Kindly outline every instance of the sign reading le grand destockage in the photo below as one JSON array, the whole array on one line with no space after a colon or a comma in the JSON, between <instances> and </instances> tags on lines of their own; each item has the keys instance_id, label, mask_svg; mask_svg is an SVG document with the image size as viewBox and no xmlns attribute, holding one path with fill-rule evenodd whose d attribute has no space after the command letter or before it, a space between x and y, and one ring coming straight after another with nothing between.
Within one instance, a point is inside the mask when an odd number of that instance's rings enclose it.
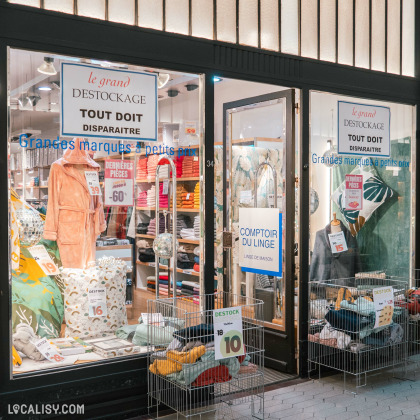
<instances>
[{"instance_id":1,"label":"sign reading le grand destockage","mask_svg":"<svg viewBox=\"0 0 420 420\"><path fill-rule=\"evenodd\" d=\"M76 136L88 138L101 138L157 141L157 75L152 73L144 73L126 70L106 69L100 66L87 65L75 63L61 63L61 116L60 120L61 136Z\"/></svg>"},{"instance_id":2,"label":"sign reading le grand destockage","mask_svg":"<svg viewBox=\"0 0 420 420\"><path fill-rule=\"evenodd\" d=\"M389 107L377 106L338 101L338 154L348 154L374 156L390 156L390 117L391 115Z\"/></svg>"}]
</instances>

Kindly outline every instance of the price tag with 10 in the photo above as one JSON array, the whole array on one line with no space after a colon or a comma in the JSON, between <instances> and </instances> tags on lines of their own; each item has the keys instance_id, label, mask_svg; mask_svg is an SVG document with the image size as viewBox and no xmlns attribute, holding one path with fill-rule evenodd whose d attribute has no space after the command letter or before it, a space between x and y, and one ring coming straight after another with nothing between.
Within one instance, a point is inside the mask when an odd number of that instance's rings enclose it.
<instances>
[{"instance_id":1,"label":"price tag with 10","mask_svg":"<svg viewBox=\"0 0 420 420\"><path fill-rule=\"evenodd\" d=\"M214 331L215 353L215 359L218 360L224 358L229 358L244 355L245 351L243 341L242 314L241 307L231 307L233 308L216 309L213 311Z\"/></svg>"}]
</instances>

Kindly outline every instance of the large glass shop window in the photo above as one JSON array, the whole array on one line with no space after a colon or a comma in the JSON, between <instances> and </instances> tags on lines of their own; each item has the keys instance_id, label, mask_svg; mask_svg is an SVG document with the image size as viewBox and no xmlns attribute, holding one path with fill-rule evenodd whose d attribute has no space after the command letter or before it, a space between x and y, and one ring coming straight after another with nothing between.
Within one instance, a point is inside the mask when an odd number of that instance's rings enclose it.
<instances>
[{"instance_id":1,"label":"large glass shop window","mask_svg":"<svg viewBox=\"0 0 420 420\"><path fill-rule=\"evenodd\" d=\"M186 305L197 306L201 285L201 252L202 234L200 217L203 187L201 180L202 102L201 76L123 64L10 49L9 74L10 108L9 149L11 326L10 356L14 375L54 368L108 361L114 358L144 356L150 343L148 335L147 299L176 295L185 297ZM153 245L154 239L165 232L176 234L179 245L176 252L163 258L166 243L165 238L160 242L159 261ZM173 220L172 203L175 195L177 220ZM156 327L167 326L169 319L163 318ZM180 329L172 318L170 328ZM156 198L160 200L156 213ZM165 153L170 160L161 158Z\"/></svg>"},{"instance_id":2,"label":"large glass shop window","mask_svg":"<svg viewBox=\"0 0 420 420\"><path fill-rule=\"evenodd\" d=\"M412 160L415 149L413 106L375 101L317 92L311 92L310 191L310 281L318 281L359 277L369 275L394 276L408 279L412 277L414 220L415 167Z\"/></svg>"}]
</instances>

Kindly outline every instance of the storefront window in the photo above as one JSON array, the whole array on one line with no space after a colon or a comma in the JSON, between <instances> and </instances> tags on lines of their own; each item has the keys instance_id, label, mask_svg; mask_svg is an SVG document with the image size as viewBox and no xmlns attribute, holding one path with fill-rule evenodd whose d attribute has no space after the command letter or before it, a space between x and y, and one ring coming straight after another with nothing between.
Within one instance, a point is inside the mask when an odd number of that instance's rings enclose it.
<instances>
[{"instance_id":1,"label":"storefront window","mask_svg":"<svg viewBox=\"0 0 420 420\"><path fill-rule=\"evenodd\" d=\"M204 187L201 183L202 101L201 76L122 64L11 49L9 53L10 124L8 141L9 147L11 325L10 351L14 374L105 361L118 357L135 357L147 354L148 321L142 314L147 312L147 299L155 299L158 288L160 297L173 296L174 292L185 297L187 303L196 307L201 284L202 236L200 213L202 204L201 195ZM175 256L158 259L153 247L154 238L166 230L177 235L179 247ZM176 192L168 160L158 160L164 153L172 160L176 171ZM172 220L171 204L173 195L176 195L177 220ZM155 196L159 194L160 212L156 215ZM159 165L159 183L155 184L155 174ZM170 320L162 319L161 323L166 325ZM157 278L155 272L156 263L159 267ZM88 82L81 77L85 71Z\"/></svg>"},{"instance_id":2,"label":"storefront window","mask_svg":"<svg viewBox=\"0 0 420 420\"><path fill-rule=\"evenodd\" d=\"M408 279L412 277L413 257L415 170L413 159L415 152L413 106L375 101L317 92L311 92L310 190L310 281L355 277L358 273L379 272Z\"/></svg>"}]
</instances>

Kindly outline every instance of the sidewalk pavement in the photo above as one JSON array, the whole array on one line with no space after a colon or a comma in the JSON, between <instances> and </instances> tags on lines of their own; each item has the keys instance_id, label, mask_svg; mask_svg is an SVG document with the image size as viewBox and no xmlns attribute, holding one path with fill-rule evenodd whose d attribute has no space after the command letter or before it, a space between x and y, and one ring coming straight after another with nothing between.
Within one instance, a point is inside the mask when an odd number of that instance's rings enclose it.
<instances>
[{"instance_id":1,"label":"sidewalk pavement","mask_svg":"<svg viewBox=\"0 0 420 420\"><path fill-rule=\"evenodd\" d=\"M366 386L358 389L356 394L354 384L348 383L344 390L343 376L335 375L316 380L311 380L289 385L287 383L276 389L265 392L265 419L300 420L304 419L331 420L346 420L350 419L367 420L385 420L389 419L408 420L420 419L420 367L416 364L411 364L407 370L383 371L379 374L372 374L368 377ZM219 404L215 413L195 417L191 419L209 420L218 419L222 420L252 419L249 402L236 405ZM170 415L161 418L167 420L177 419L176 415ZM183 415L177 418L182 419Z\"/></svg>"}]
</instances>

